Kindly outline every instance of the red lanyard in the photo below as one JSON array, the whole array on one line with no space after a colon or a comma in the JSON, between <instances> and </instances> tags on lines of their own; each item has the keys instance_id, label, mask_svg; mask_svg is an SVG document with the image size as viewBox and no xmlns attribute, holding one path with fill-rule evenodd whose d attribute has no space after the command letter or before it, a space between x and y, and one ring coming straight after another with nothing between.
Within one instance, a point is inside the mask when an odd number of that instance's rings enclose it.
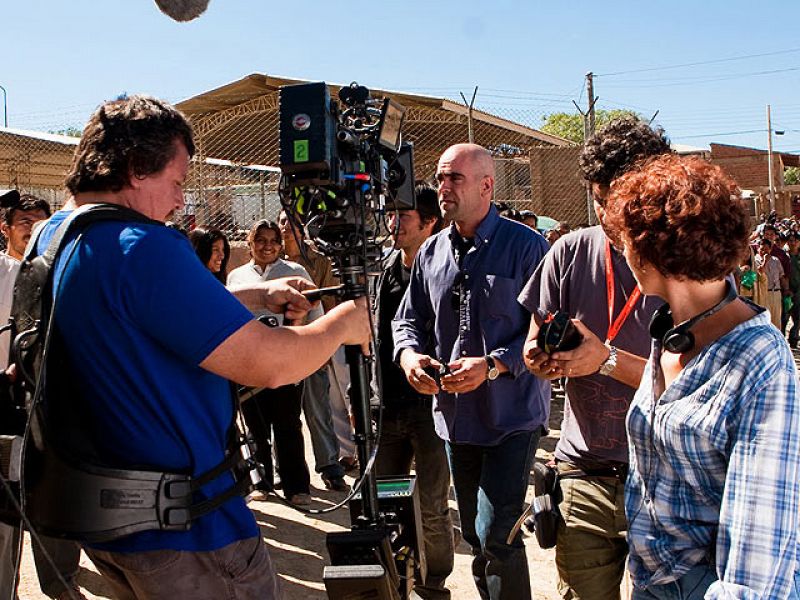
<instances>
[{"instance_id":1,"label":"red lanyard","mask_svg":"<svg viewBox=\"0 0 800 600\"><path fill-rule=\"evenodd\" d=\"M621 312L612 323L615 300L615 284L610 241L606 240L605 254L606 276L609 321L609 327L607 332L606 345L614 340L641 295L638 285L634 288Z\"/></svg>"}]
</instances>

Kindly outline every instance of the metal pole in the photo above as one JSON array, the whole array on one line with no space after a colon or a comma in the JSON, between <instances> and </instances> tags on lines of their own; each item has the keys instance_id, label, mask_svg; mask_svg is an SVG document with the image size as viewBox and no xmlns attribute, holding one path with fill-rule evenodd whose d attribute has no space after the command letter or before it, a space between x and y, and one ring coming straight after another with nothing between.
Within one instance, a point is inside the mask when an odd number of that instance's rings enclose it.
<instances>
[{"instance_id":1,"label":"metal pole","mask_svg":"<svg viewBox=\"0 0 800 600\"><path fill-rule=\"evenodd\" d=\"M775 211L775 192L774 188L773 165L772 135L771 122L771 108L769 103L766 108L768 133L768 176L769 180L768 184L769 194L769 200L770 212Z\"/></svg>"},{"instance_id":2,"label":"metal pole","mask_svg":"<svg viewBox=\"0 0 800 600\"><path fill-rule=\"evenodd\" d=\"M584 145L589 138L595 133L595 104L596 100L594 96L593 79L593 72L588 72L586 76L588 111L584 116ZM596 214L594 208L592 195L590 186L587 189L587 222L591 224L596 224Z\"/></svg>"},{"instance_id":3,"label":"metal pole","mask_svg":"<svg viewBox=\"0 0 800 600\"><path fill-rule=\"evenodd\" d=\"M463 100L465 104L468 108L468 139L469 143L474 143L473 128L473 124L472 119L474 103L478 89L478 85L474 89L471 101L467 104L466 97L461 93L460 93Z\"/></svg>"},{"instance_id":4,"label":"metal pole","mask_svg":"<svg viewBox=\"0 0 800 600\"><path fill-rule=\"evenodd\" d=\"M587 85L587 94L589 106L588 117L588 134L587 138L595 133L595 100L593 82L593 73L589 71L586 75Z\"/></svg>"},{"instance_id":5,"label":"metal pole","mask_svg":"<svg viewBox=\"0 0 800 600\"><path fill-rule=\"evenodd\" d=\"M2 90L3 94L4 121L4 127L8 127L7 104L7 92L5 88L1 85L0 86L0 90Z\"/></svg>"}]
</instances>

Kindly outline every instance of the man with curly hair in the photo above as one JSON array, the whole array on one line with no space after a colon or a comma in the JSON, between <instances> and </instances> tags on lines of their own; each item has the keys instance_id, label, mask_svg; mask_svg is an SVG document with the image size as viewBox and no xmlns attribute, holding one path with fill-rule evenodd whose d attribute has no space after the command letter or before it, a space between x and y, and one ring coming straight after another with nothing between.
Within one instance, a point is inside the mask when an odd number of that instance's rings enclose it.
<instances>
[{"instance_id":1,"label":"man with curly hair","mask_svg":"<svg viewBox=\"0 0 800 600\"><path fill-rule=\"evenodd\" d=\"M312 307L299 291L313 286L299 277L250 283L235 288L235 298L198 259L185 236L163 225L184 206L184 187L194 149L192 128L182 114L164 101L140 95L105 103L97 109L84 130L66 181L76 207L99 202L125 207L140 214L94 224L78 236L68 235L54 266L55 294L52 325L63 345L49 352L60 352L71 383L70 394L47 393L46 404L47 431L50 448L86 463L116 469L191 474L197 515L188 527L147 529L105 541L83 540L83 547L107 583L114 598L158 600L240 598L258 600L282 597L279 582L256 521L237 489L226 463L234 411L230 381L253 387L276 387L300 380L319 368L341 344L366 344L370 335L366 302L347 301L312 323L301 327L266 327L246 308L260 305L289 319L300 319ZM35 250L41 255L71 211L67 209L55 213L40 231ZM106 508L85 506L86 511Z\"/></svg>"},{"instance_id":2,"label":"man with curly hair","mask_svg":"<svg viewBox=\"0 0 800 600\"><path fill-rule=\"evenodd\" d=\"M566 377L566 395L562 433L555 452L563 496L559 508L564 520L557 533L556 560L559 576L559 591L564 599L618 599L627 551L624 505L624 484L628 463L625 415L642 375L649 347L648 322L660 300L641 297L622 253L610 243L603 229L604 203L612 182L643 159L671 151L662 131L653 129L638 119L626 117L614 121L587 141L580 157L581 172L592 192L595 212L601 225L581 229L563 236L548 253L518 299L533 315L524 351L526 364L533 374L548 379ZM536 339L542 321L555 311L567 312L584 338L578 349L549 356L537 348Z\"/></svg>"}]
</instances>

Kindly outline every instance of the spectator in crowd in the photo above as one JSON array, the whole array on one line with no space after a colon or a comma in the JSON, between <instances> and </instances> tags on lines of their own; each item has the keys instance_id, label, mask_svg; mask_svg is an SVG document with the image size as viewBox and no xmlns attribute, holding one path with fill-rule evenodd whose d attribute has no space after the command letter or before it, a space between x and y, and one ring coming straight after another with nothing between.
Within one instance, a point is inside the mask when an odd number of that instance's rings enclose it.
<instances>
[{"instance_id":1,"label":"spectator in crowd","mask_svg":"<svg viewBox=\"0 0 800 600\"><path fill-rule=\"evenodd\" d=\"M557 534L556 559L561 597L588 600L610 600L618 598L627 555L624 485L628 467L628 448L624 419L644 369L649 347L648 327L652 314L662 302L656 297L642 297L620 249L610 242L604 230L606 200L612 181L646 158L670 152L669 142L661 130L654 130L641 120L627 117L616 120L587 140L579 159L581 173L592 194L599 225L574 232L548 253L518 299L533 314L525 347L525 362L535 376L550 379L566 377L564 419L555 452L562 494L559 509L563 519ZM539 349L536 341L542 321L557 310L569 314L584 339L578 349L549 356Z\"/></svg>"},{"instance_id":2,"label":"spectator in crowd","mask_svg":"<svg viewBox=\"0 0 800 600\"><path fill-rule=\"evenodd\" d=\"M487 150L475 144L458 144L447 149L439 160L436 176L440 209L453 225L428 239L416 255L408 288L393 323L395 354L411 386L421 394L435 394L434 417L436 431L446 444L465 539L473 552L472 572L481 598L525 600L531 597L529 573L523 542L518 534L508 543L510 531L523 510L531 461L549 413L550 385L533 377L522 363L522 347L529 316L515 299L548 248L540 235L524 225L500 217L492 202L495 176L493 159ZM451 373L441 376L441 387L424 369L445 362Z\"/></svg>"},{"instance_id":3,"label":"spectator in crowd","mask_svg":"<svg viewBox=\"0 0 800 600\"><path fill-rule=\"evenodd\" d=\"M315 470L320 474L326 488L338 491L346 491L349 487L344 479L345 472L339 461L340 448L334 426L330 396L329 364L320 369L306 379L303 386L302 407L309 433L315 458ZM293 224L283 209L279 214L278 223L281 233L285 259L301 265L308 273L317 287L324 288L336 285L339 281L333 276L331 261L304 242L302 231ZM330 311L336 304L336 298L332 295L325 295L321 300L324 311Z\"/></svg>"},{"instance_id":4,"label":"spectator in crowd","mask_svg":"<svg viewBox=\"0 0 800 600\"><path fill-rule=\"evenodd\" d=\"M615 181L606 205L606 226L620 245L643 293L660 297L668 303L657 311L651 326L653 341L651 357L629 411L627 425L631 448L631 471L626 484L626 511L629 524L630 568L634 585L633 600L723 598L795 598L798 587L798 534L800 530L800 406L795 365L788 348L763 310L736 296L727 278L748 246L747 211L735 182L719 167L701 159L665 155Z\"/></svg>"},{"instance_id":5,"label":"spectator in crowd","mask_svg":"<svg viewBox=\"0 0 800 600\"><path fill-rule=\"evenodd\" d=\"M790 263L789 287L791 295L791 306L789 313L792 323L788 333L788 339L789 343L792 348L797 348L800 340L800 233L792 231L788 234L787 244Z\"/></svg>"},{"instance_id":6,"label":"spectator in crowd","mask_svg":"<svg viewBox=\"0 0 800 600\"><path fill-rule=\"evenodd\" d=\"M558 239L562 236L557 228L553 228L548 230L545 234L545 238L549 245L552 247Z\"/></svg>"},{"instance_id":7,"label":"spectator in crowd","mask_svg":"<svg viewBox=\"0 0 800 600\"><path fill-rule=\"evenodd\" d=\"M512 208L507 208L501 211L500 210L500 215L510 220L521 222L522 220L520 211Z\"/></svg>"},{"instance_id":8,"label":"spectator in crowd","mask_svg":"<svg viewBox=\"0 0 800 600\"><path fill-rule=\"evenodd\" d=\"M771 247L770 254L775 257L780 261L783 273L776 289L780 292L781 301L779 304L780 311L779 315L780 321L779 329L784 333L789 316L783 305L782 298L790 296L788 281L791 269L790 261L787 253L782 246L782 242L778 226L776 224L776 216L772 221L766 224L763 229L762 236L771 242ZM770 284L770 291L772 291L772 285Z\"/></svg>"},{"instance_id":9,"label":"spectator in crowd","mask_svg":"<svg viewBox=\"0 0 800 600\"><path fill-rule=\"evenodd\" d=\"M538 217L533 211L529 210L524 210L520 212L521 220L524 224L533 229L536 230L538 229Z\"/></svg>"},{"instance_id":10,"label":"spectator in crowd","mask_svg":"<svg viewBox=\"0 0 800 600\"><path fill-rule=\"evenodd\" d=\"M223 232L217 229L207 229L198 227L191 231L188 237L196 253L201 261L221 283L225 284L227 277L227 267L230 256L230 247L228 239Z\"/></svg>"},{"instance_id":11,"label":"spectator in crowd","mask_svg":"<svg viewBox=\"0 0 800 600\"><path fill-rule=\"evenodd\" d=\"M390 213L389 226L395 252L385 261L385 266L376 283L375 306L379 361L381 371L383 412L380 443L375 465L377 475L407 475L415 462L420 501L427 572L425 580L418 580L414 590L422 599L429 600L450 598L445 581L452 571L454 562L453 527L448 505L450 476L444 442L436 433L433 418L431 394L419 394L408 382L402 370L393 360L394 353L391 324L410 280L413 261L421 245L432 235L441 229L442 221L436 190L426 185L418 185L416 189L416 209Z\"/></svg>"},{"instance_id":12,"label":"spectator in crowd","mask_svg":"<svg viewBox=\"0 0 800 600\"><path fill-rule=\"evenodd\" d=\"M268 492L273 486L273 465L270 439L274 436L275 451L277 466L285 496L290 503L300 506L310 506L310 475L306 464L302 425L300 418L301 408L302 382L288 384L275 389L263 389L243 403L242 409L248 426L256 441L258 459L264 465L266 474L265 488ZM274 222L260 219L251 227L247 239L252 261L233 270L228 277L228 286L233 287L293 276L311 281L311 277L302 266L281 258L283 248L280 227ZM249 307L256 317L271 316L283 325L283 316L264 309ZM321 306L309 312L308 318L313 320L322 316Z\"/></svg>"},{"instance_id":13,"label":"spectator in crowd","mask_svg":"<svg viewBox=\"0 0 800 600\"><path fill-rule=\"evenodd\" d=\"M0 194L0 207L2 214L0 229L6 242L6 251L0 254L0 327L8 322L11 313L15 280L34 225L50 217L51 209L47 201L29 194L21 194L16 190L2 190ZM32 545L35 566L42 592L50 598L85 600L76 581L79 568L80 546L75 542L40 536L42 544L34 541ZM24 428L21 411L16 407L11 394L15 370L9 369L10 353L10 331L0 332L0 388L0 434L22 435ZM13 585L15 575L14 568L17 559L20 529L0 522L0 598L16 597ZM0 489L0 495L5 494L5 490Z\"/></svg>"},{"instance_id":14,"label":"spectator in crowd","mask_svg":"<svg viewBox=\"0 0 800 600\"><path fill-rule=\"evenodd\" d=\"M269 328L256 321L242 302L299 320L312 307L300 291L313 285L297 277L236 287L234 297L201 265L185 236L162 225L184 205L183 186L195 146L190 125L181 113L165 102L141 95L102 103L87 123L65 183L77 206L100 201L136 210L153 222L117 221L94 225L78 238L67 240L54 274L59 283L53 326L58 330L76 393L69 394L69 411L92 415L76 434L59 440L73 456L83 457L80 448L73 447L77 438L97 449L107 467L185 473L195 478L224 462L233 415L230 381L254 387L275 387L298 381L320 367L340 344L367 344L370 334L366 302L346 302L308 326ZM207 514L193 519L188 531L147 530L99 544L84 542L84 548L116 598L146 598L153 600L281 597L280 585L255 520L242 497L233 496ZM230 471L224 471L197 491L196 501L219 497L234 484ZM57 211L44 227L37 249L41 254L70 210ZM58 396L47 403L64 404ZM79 254L80 262L66 259Z\"/></svg>"},{"instance_id":15,"label":"spectator in crowd","mask_svg":"<svg viewBox=\"0 0 800 600\"><path fill-rule=\"evenodd\" d=\"M564 221L562 221L557 224L557 229L559 233L562 237L566 235L571 232L571 227L568 222Z\"/></svg>"},{"instance_id":16,"label":"spectator in crowd","mask_svg":"<svg viewBox=\"0 0 800 600\"><path fill-rule=\"evenodd\" d=\"M329 383L329 395L333 424L339 447L340 456L339 462L343 469L350 474L356 474L359 467L355 448L353 426L348 395L349 383L349 368L345 360L344 349L340 347L328 362L326 370ZM290 235L294 241L297 234L311 264L311 268L306 267L313 278L319 278L319 287L331 287L340 283L338 277L334 275L331 261L317 252L313 242L305 238L304 229L295 229L287 220L285 226L281 225L284 240ZM326 295L321 299L326 311L331 310L338 300L332 295ZM283 242L286 247L291 243ZM283 223L279 218L279 224Z\"/></svg>"},{"instance_id":17,"label":"spectator in crowd","mask_svg":"<svg viewBox=\"0 0 800 600\"><path fill-rule=\"evenodd\" d=\"M767 292L763 306L768 310L773 323L780 331L781 325L782 295L782 283L785 279L783 267L779 259L771 253L773 244L769 238L763 237L757 241L757 252L754 257L755 271L766 280Z\"/></svg>"}]
</instances>

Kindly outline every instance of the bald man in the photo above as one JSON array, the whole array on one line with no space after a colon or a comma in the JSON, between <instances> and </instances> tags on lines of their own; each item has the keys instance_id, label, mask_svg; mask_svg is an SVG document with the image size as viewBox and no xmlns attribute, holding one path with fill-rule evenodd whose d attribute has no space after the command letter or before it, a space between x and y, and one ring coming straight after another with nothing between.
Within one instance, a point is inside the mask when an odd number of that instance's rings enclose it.
<instances>
[{"instance_id":1,"label":"bald man","mask_svg":"<svg viewBox=\"0 0 800 600\"><path fill-rule=\"evenodd\" d=\"M487 150L475 144L458 144L447 149L439 160L437 172L439 206L445 219L452 221L451 226L428 239L419 250L412 267L411 280L393 323L395 354L410 384L421 394L435 394L433 410L436 433L445 440L463 528L463 538L472 546L474 578L481 598L525 600L531 597L527 560L519 533L506 544L511 528L523 510L531 461L549 414L550 386L527 371L521 356L530 315L515 299L549 248L543 237L523 224L500 217L492 202L495 178L493 159ZM435 380L426 370L444 364L450 372Z\"/></svg>"}]
</instances>

